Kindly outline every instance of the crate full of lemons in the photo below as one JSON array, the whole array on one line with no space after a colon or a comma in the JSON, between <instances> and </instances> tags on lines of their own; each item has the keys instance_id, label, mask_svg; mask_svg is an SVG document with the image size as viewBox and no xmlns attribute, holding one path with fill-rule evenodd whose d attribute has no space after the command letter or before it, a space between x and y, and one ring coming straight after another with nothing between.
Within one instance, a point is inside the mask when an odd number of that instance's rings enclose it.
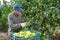
<instances>
[{"instance_id":1,"label":"crate full of lemons","mask_svg":"<svg viewBox=\"0 0 60 40\"><path fill-rule=\"evenodd\" d=\"M14 40L40 40L40 33L39 32L35 32L27 31L21 31L17 33L15 33L13 34Z\"/></svg>"}]
</instances>

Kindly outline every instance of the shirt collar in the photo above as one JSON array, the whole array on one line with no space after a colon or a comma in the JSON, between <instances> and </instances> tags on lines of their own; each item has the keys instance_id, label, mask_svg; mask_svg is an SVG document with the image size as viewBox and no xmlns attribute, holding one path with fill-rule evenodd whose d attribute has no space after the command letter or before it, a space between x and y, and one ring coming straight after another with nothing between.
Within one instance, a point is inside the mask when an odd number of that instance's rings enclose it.
<instances>
[{"instance_id":1,"label":"shirt collar","mask_svg":"<svg viewBox=\"0 0 60 40\"><path fill-rule=\"evenodd\" d=\"M21 16L20 12L18 15L14 13L12 14L15 16Z\"/></svg>"}]
</instances>

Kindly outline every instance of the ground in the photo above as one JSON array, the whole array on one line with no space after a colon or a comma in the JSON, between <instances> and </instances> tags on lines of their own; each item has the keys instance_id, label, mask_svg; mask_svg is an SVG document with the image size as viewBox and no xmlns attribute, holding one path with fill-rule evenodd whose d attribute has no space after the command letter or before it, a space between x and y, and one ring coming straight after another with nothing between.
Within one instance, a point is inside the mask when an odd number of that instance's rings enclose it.
<instances>
[{"instance_id":1,"label":"ground","mask_svg":"<svg viewBox=\"0 0 60 40\"><path fill-rule=\"evenodd\" d=\"M8 36L7 30L5 28L4 30L0 29L0 40L7 40Z\"/></svg>"},{"instance_id":2,"label":"ground","mask_svg":"<svg viewBox=\"0 0 60 40\"><path fill-rule=\"evenodd\" d=\"M8 34L4 32L0 32L0 40L7 40L8 36Z\"/></svg>"}]
</instances>

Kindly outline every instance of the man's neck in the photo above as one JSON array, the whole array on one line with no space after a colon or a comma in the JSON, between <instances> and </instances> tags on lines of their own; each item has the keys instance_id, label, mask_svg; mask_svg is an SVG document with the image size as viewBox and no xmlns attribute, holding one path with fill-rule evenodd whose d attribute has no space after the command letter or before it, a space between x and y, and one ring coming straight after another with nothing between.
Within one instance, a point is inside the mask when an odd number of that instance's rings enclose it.
<instances>
[{"instance_id":1,"label":"man's neck","mask_svg":"<svg viewBox=\"0 0 60 40\"><path fill-rule=\"evenodd\" d=\"M14 13L15 16L18 16L22 14L20 13L18 14Z\"/></svg>"}]
</instances>

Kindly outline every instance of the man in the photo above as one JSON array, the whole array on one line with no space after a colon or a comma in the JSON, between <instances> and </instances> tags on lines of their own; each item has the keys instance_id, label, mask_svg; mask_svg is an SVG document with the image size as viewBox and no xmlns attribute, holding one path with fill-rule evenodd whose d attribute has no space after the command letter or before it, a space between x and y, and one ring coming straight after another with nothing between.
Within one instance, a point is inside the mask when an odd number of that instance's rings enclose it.
<instances>
[{"instance_id":1,"label":"man","mask_svg":"<svg viewBox=\"0 0 60 40\"><path fill-rule=\"evenodd\" d=\"M13 32L17 32L21 30L21 29L25 27L26 24L30 24L29 22L24 23L23 16L22 18L21 10L22 8L17 4L15 4L13 8L14 8L13 12L8 15L8 25L9 23L8 35L9 36L8 40L14 40L10 38L14 35L10 34ZM27 26L28 26L29 25L27 25Z\"/></svg>"},{"instance_id":2,"label":"man","mask_svg":"<svg viewBox=\"0 0 60 40\"><path fill-rule=\"evenodd\" d=\"M21 23L25 22L23 20L23 18L21 13L21 9L23 9L17 4L15 4L13 8L14 8L13 12L8 15L8 21L9 27L8 32L17 32L22 29Z\"/></svg>"}]
</instances>

